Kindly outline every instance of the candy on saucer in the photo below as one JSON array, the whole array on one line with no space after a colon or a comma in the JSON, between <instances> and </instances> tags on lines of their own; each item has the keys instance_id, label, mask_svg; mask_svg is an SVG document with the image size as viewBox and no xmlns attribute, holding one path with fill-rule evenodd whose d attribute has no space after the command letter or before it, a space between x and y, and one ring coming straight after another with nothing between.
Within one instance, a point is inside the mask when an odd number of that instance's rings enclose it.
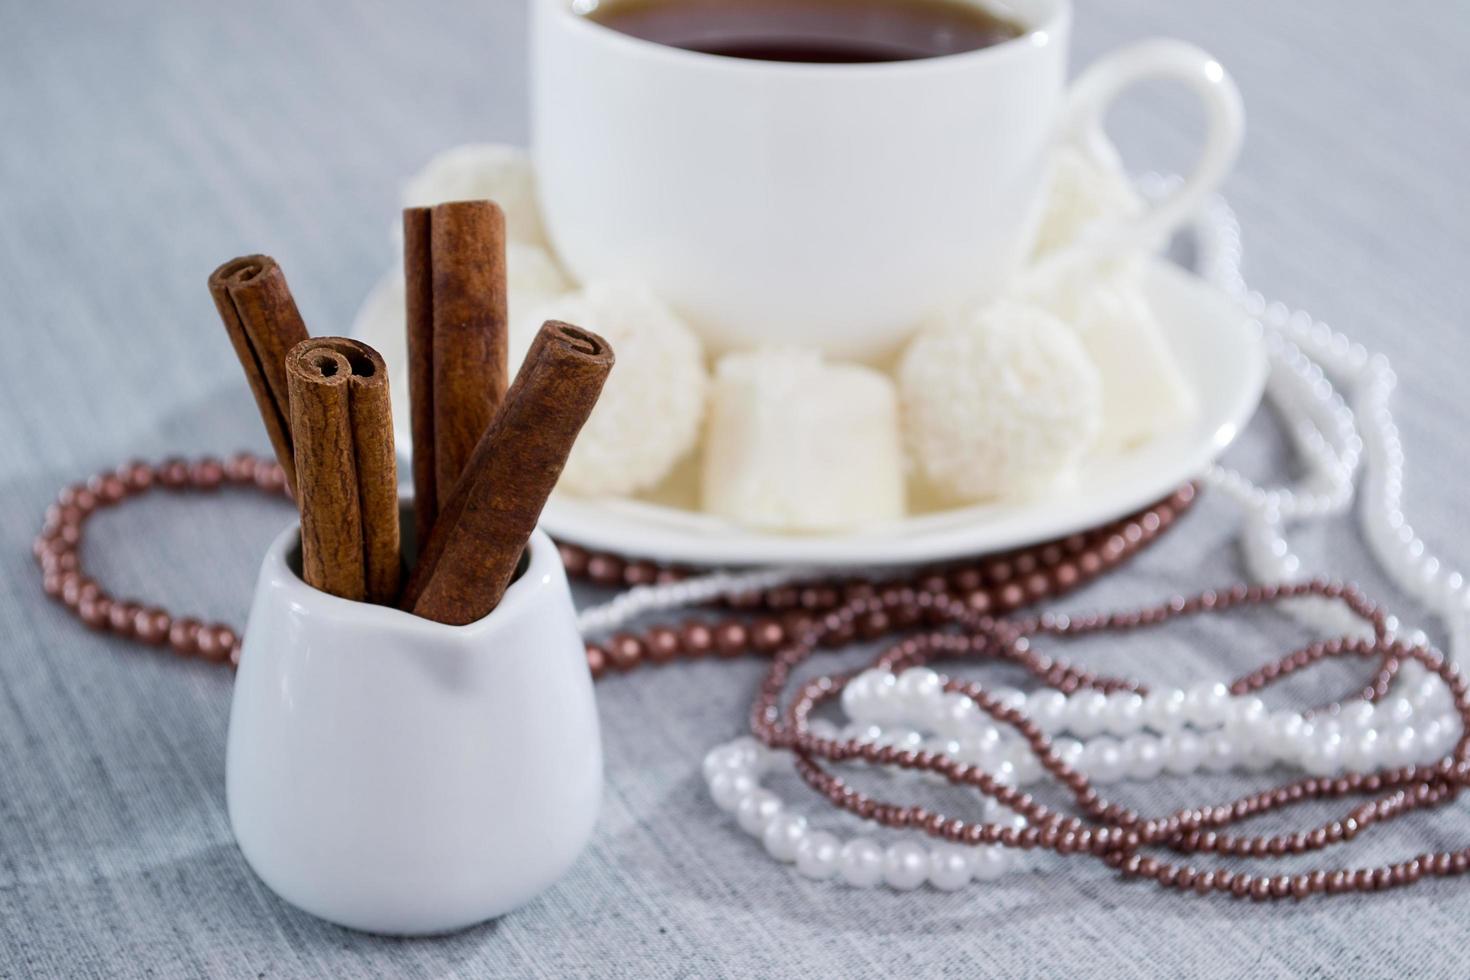
<instances>
[{"instance_id":1,"label":"candy on saucer","mask_svg":"<svg viewBox=\"0 0 1470 980\"><path fill-rule=\"evenodd\" d=\"M488 199L497 203L505 213L507 239L547 248L548 241L535 194L535 175L529 156L522 148L503 144L467 144L455 147L431 159L403 188L403 207L420 207L451 201Z\"/></svg>"},{"instance_id":2,"label":"candy on saucer","mask_svg":"<svg viewBox=\"0 0 1470 980\"><path fill-rule=\"evenodd\" d=\"M1135 217L1143 211L1144 203L1117 160L1099 161L1078 147L1064 144L1058 147L1052 162L1052 175L1033 249L1033 259L1041 259L1077 243L1085 229L1100 222Z\"/></svg>"},{"instance_id":3,"label":"candy on saucer","mask_svg":"<svg viewBox=\"0 0 1470 980\"><path fill-rule=\"evenodd\" d=\"M648 288L633 282L577 286L550 250L537 205L529 155L509 145L460 146L433 159L404 189L408 205L477 197L494 198L506 213L511 370L516 369L543 319L579 322L607 337L618 351L618 364L563 473L561 490L585 496L658 495L700 473L704 510L754 528L800 533L844 530L903 516L906 508L1035 496L1065 481L1088 452L1127 450L1186 423L1196 410L1195 399L1143 290L1144 249L1068 252L1095 226L1138 216L1145 207L1114 153L1064 145L1056 149L1030 261L1000 302L937 319L914 337L896 369L883 371L825 361L815 352L787 349L738 352L725 358L712 386L696 334ZM904 449L918 479L906 489Z\"/></svg>"},{"instance_id":4,"label":"candy on saucer","mask_svg":"<svg viewBox=\"0 0 1470 980\"><path fill-rule=\"evenodd\" d=\"M523 242L509 241L506 250L507 270L508 314L511 336L511 367L520 363L531 340L539 329L542 321L532 319L539 308L574 289L574 284L548 249Z\"/></svg>"},{"instance_id":5,"label":"candy on saucer","mask_svg":"<svg viewBox=\"0 0 1470 980\"><path fill-rule=\"evenodd\" d=\"M905 506L905 478L896 395L891 380L868 367L826 362L817 351L798 349L763 349L728 355L719 362L711 394L704 452L702 488L704 510L743 525L774 531L823 532L848 529L903 517Z\"/></svg>"},{"instance_id":6,"label":"candy on saucer","mask_svg":"<svg viewBox=\"0 0 1470 980\"><path fill-rule=\"evenodd\" d=\"M1151 307L1143 285L1141 262L1135 259L1119 261L1114 268L1090 274L1074 273L1028 284L1030 298L1072 326L1098 370L1102 387L1102 424L1097 449L1108 452L1123 451L1187 424L1198 410L1197 399L1178 364L1162 326Z\"/></svg>"},{"instance_id":7,"label":"candy on saucer","mask_svg":"<svg viewBox=\"0 0 1470 980\"><path fill-rule=\"evenodd\" d=\"M902 358L898 374L907 445L922 477L943 497L962 502L1015 497L1042 492L1068 477L1095 443L1101 426L1102 397L1099 374L1074 330L1042 308L1008 299L933 322L910 343Z\"/></svg>"},{"instance_id":8,"label":"candy on saucer","mask_svg":"<svg viewBox=\"0 0 1470 980\"><path fill-rule=\"evenodd\" d=\"M570 454L558 486L562 490L583 496L628 495L656 486L696 443L702 422L708 381L700 343L687 324L643 286L605 281L594 282L542 305L529 316L511 322L510 355L512 365L518 365L530 343L524 326L552 319L578 324L603 336L618 354L600 398Z\"/></svg>"}]
</instances>

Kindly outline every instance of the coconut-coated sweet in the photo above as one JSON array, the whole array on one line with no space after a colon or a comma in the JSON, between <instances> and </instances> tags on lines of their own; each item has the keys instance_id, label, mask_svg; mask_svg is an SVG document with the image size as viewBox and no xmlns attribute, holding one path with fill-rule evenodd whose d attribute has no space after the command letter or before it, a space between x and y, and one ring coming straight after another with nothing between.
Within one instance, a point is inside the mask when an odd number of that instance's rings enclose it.
<instances>
[{"instance_id":1,"label":"coconut-coated sweet","mask_svg":"<svg viewBox=\"0 0 1470 980\"><path fill-rule=\"evenodd\" d=\"M1101 425L1101 387L1098 372L1074 331L1050 313L1036 306L1007 299L931 323L910 343L899 365L899 389L908 449L923 479L941 496L956 502L1018 497L1044 491L1071 475L1096 441Z\"/></svg>"},{"instance_id":2,"label":"coconut-coated sweet","mask_svg":"<svg viewBox=\"0 0 1470 980\"><path fill-rule=\"evenodd\" d=\"M774 531L814 533L852 529L903 517L905 505L905 477L896 392L889 378L864 366L826 362L817 351L800 349L765 349L728 355L719 362L711 394L702 470L702 509L745 526Z\"/></svg>"},{"instance_id":3,"label":"coconut-coated sweet","mask_svg":"<svg viewBox=\"0 0 1470 980\"><path fill-rule=\"evenodd\" d=\"M574 289L574 284L548 249L534 245L513 241L507 243L506 254L510 359L512 373L521 362L542 321L534 318L541 307Z\"/></svg>"},{"instance_id":4,"label":"coconut-coated sweet","mask_svg":"<svg viewBox=\"0 0 1470 980\"><path fill-rule=\"evenodd\" d=\"M434 157L416 174L407 181L403 189L404 207L424 207L451 201L488 199L499 205L505 214L507 239L547 248L548 241L536 197L534 171L528 154L524 149L510 145L485 143L457 146Z\"/></svg>"},{"instance_id":5,"label":"coconut-coated sweet","mask_svg":"<svg viewBox=\"0 0 1470 980\"><path fill-rule=\"evenodd\" d=\"M525 324L557 319L587 328L605 337L615 352L616 361L597 404L577 440L558 485L561 490L584 496L629 495L656 486L696 443L703 420L708 381L700 342L685 322L642 285L597 280L538 307L530 316L512 322L511 363L519 364L529 343L524 334Z\"/></svg>"}]
</instances>

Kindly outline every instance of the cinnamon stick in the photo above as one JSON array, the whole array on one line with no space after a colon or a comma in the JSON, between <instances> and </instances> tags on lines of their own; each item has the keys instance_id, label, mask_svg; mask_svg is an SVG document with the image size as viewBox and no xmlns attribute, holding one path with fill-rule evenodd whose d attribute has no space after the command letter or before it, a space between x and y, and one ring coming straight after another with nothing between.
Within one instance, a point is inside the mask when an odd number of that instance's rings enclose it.
<instances>
[{"instance_id":1,"label":"cinnamon stick","mask_svg":"<svg viewBox=\"0 0 1470 980\"><path fill-rule=\"evenodd\" d=\"M396 600L402 575L396 468L386 365L378 352L363 343L343 338L320 338L295 345L285 359L301 515L303 577L309 585L346 599L384 604Z\"/></svg>"},{"instance_id":2,"label":"cinnamon stick","mask_svg":"<svg viewBox=\"0 0 1470 980\"><path fill-rule=\"evenodd\" d=\"M539 332L495 419L478 444L464 474L423 545L400 607L423 617L462 626L484 617L500 603L578 433L593 409L615 358L609 344L596 334L562 322L548 321Z\"/></svg>"},{"instance_id":3,"label":"cinnamon stick","mask_svg":"<svg viewBox=\"0 0 1470 980\"><path fill-rule=\"evenodd\" d=\"M285 361L288 352L309 335L279 265L269 256L251 255L233 259L216 268L207 282L221 318L244 371L277 458L285 472L287 485L294 493L298 484L290 429Z\"/></svg>"},{"instance_id":4,"label":"cinnamon stick","mask_svg":"<svg viewBox=\"0 0 1470 980\"><path fill-rule=\"evenodd\" d=\"M406 306L417 540L425 541L506 392L508 328L504 214L490 201L467 201L404 210Z\"/></svg>"}]
</instances>

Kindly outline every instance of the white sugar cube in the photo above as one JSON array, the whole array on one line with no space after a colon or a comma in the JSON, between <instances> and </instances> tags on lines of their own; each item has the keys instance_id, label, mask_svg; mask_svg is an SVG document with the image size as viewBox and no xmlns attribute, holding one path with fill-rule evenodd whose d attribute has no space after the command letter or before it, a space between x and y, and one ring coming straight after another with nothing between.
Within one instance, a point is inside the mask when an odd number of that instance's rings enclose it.
<instances>
[{"instance_id":1,"label":"white sugar cube","mask_svg":"<svg viewBox=\"0 0 1470 980\"><path fill-rule=\"evenodd\" d=\"M896 394L888 377L858 365L826 363L814 350L770 349L729 355L720 362L710 398L702 477L704 510L744 525L773 531L818 532L845 530L904 516L905 483Z\"/></svg>"}]
</instances>

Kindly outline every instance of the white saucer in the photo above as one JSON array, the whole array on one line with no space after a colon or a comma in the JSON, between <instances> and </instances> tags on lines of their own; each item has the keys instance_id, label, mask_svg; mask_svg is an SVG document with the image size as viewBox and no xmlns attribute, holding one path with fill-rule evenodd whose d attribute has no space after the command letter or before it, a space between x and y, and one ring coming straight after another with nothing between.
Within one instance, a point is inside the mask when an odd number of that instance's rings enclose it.
<instances>
[{"instance_id":1,"label":"white saucer","mask_svg":"<svg viewBox=\"0 0 1470 980\"><path fill-rule=\"evenodd\" d=\"M1145 278L1148 298L1171 343L1183 373L1198 395L1198 411L1191 425L1121 454L1085 460L1072 488L1025 502L985 504L928 513L842 535L798 536L755 531L670 503L625 499L583 499L555 493L543 514L542 525L553 536L594 549L656 560L706 565L787 565L848 566L922 563L987 553L1036 543L1098 526L1157 501L1202 472L1229 446L1259 405L1268 369L1259 327L1224 294L1197 277L1161 259L1152 263ZM379 350L391 367L397 446L406 452L410 445L401 288L391 274L368 295L353 324L353 335ZM664 501L688 497L678 484L692 479L686 471L655 496Z\"/></svg>"}]
</instances>

